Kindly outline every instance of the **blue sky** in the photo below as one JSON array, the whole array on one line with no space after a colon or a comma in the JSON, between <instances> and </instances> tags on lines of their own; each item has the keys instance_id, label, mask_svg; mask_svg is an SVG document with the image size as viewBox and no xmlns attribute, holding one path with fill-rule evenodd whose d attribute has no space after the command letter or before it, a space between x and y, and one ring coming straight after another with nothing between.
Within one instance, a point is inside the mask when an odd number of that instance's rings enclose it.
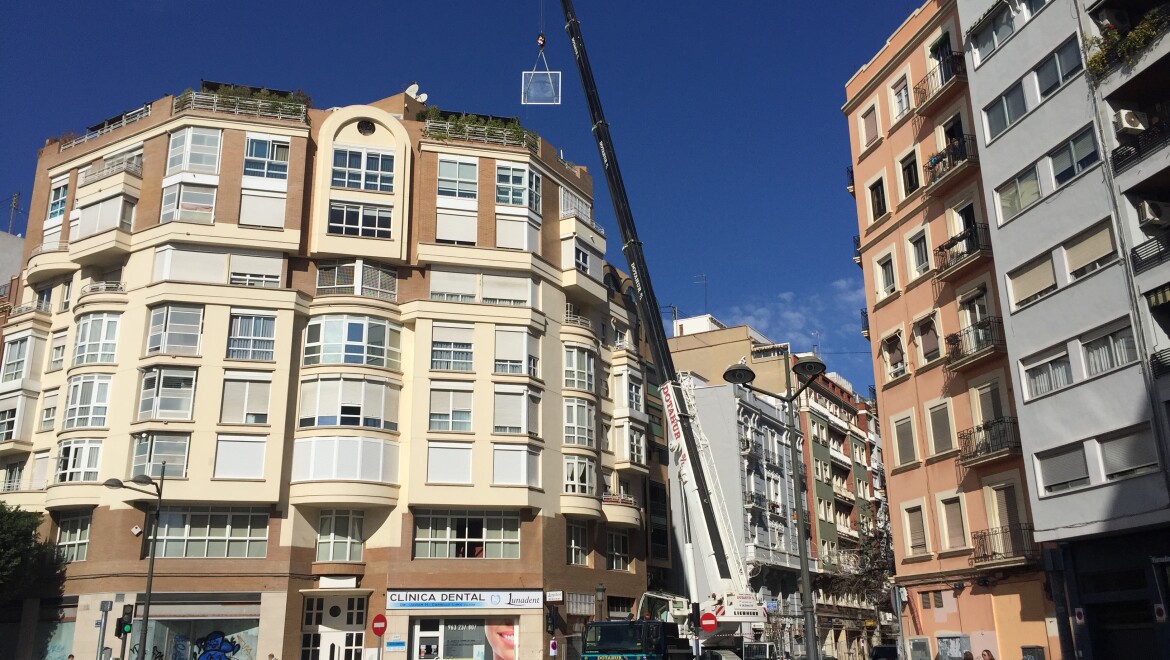
<instances>
[{"instance_id":1,"label":"blue sky","mask_svg":"<svg viewBox=\"0 0 1170 660\"><path fill-rule=\"evenodd\" d=\"M575 4L659 301L687 315L709 312L727 323L749 323L773 339L805 351L816 343L828 363L864 393L873 379L868 343L860 336L858 310L865 305L860 269L852 262L852 237L857 230L853 201L844 189L849 152L843 105L845 82L920 3L916 0L831 0L827 2L655 0L577 0ZM307 91L318 108L363 103L399 93L413 80L443 109L516 117L563 150L565 159L587 165L596 174L596 215L609 232L609 260L625 264L558 0L449 0L442 2L251 0L137 0L13 0L7 3L0 52L0 197L20 192L27 210L38 149L47 137L75 130L207 80ZM564 72L564 103L557 107L520 106L520 73L535 67L542 16L549 67Z\"/></svg>"}]
</instances>

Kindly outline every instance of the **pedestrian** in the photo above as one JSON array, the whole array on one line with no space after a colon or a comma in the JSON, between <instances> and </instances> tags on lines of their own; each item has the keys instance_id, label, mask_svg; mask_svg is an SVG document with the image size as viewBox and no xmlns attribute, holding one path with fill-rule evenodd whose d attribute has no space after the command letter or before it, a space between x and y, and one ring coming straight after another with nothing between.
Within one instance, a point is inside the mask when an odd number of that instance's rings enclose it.
<instances>
[{"instance_id":1,"label":"pedestrian","mask_svg":"<svg viewBox=\"0 0 1170 660\"><path fill-rule=\"evenodd\" d=\"M984 649L981 654L981 660L995 660L995 658L991 651L987 649Z\"/></svg>"}]
</instances>

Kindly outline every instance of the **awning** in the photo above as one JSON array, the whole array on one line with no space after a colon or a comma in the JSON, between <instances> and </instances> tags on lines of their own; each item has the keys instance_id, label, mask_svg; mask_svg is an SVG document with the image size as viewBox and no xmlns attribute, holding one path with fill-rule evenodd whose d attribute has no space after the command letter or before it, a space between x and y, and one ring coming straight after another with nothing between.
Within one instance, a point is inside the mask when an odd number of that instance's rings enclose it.
<instances>
[{"instance_id":1,"label":"awning","mask_svg":"<svg viewBox=\"0 0 1170 660\"><path fill-rule=\"evenodd\" d=\"M1166 284L1144 294L1150 308L1153 308L1170 303L1170 284Z\"/></svg>"}]
</instances>

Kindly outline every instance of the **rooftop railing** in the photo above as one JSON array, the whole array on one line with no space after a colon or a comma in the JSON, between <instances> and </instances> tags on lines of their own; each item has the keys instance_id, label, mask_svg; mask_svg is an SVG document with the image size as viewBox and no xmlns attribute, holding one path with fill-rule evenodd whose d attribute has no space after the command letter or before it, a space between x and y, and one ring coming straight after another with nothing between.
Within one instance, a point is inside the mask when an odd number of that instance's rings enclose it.
<instances>
[{"instance_id":1,"label":"rooftop railing","mask_svg":"<svg viewBox=\"0 0 1170 660\"><path fill-rule=\"evenodd\" d=\"M147 117L151 114L151 105L147 104L140 108L126 112L116 120L105 124L97 130L89 131L83 135L61 143L59 147L59 153L77 145L101 136Z\"/></svg>"},{"instance_id":2,"label":"rooftop railing","mask_svg":"<svg viewBox=\"0 0 1170 660\"><path fill-rule=\"evenodd\" d=\"M227 96L211 93L189 91L174 98L173 112L177 113L186 110L201 110L265 118L291 120L306 122L307 113L305 104L289 100L260 100Z\"/></svg>"},{"instance_id":3,"label":"rooftop railing","mask_svg":"<svg viewBox=\"0 0 1170 660\"><path fill-rule=\"evenodd\" d=\"M458 140L503 146L523 146L535 154L539 149L539 138L533 133L517 126L500 127L430 119L424 123L424 137L446 140Z\"/></svg>"}]
</instances>

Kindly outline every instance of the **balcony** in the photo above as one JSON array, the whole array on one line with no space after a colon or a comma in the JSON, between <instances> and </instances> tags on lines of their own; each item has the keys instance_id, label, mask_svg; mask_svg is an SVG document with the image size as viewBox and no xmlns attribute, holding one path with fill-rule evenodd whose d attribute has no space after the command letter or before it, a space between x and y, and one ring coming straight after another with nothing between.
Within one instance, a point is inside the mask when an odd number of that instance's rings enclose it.
<instances>
[{"instance_id":1,"label":"balcony","mask_svg":"<svg viewBox=\"0 0 1170 660\"><path fill-rule=\"evenodd\" d=\"M977 167L978 161L976 135L965 134L959 139L952 138L946 148L930 156L923 166L925 189L927 195L934 196L942 193L960 179L960 172Z\"/></svg>"},{"instance_id":2,"label":"balcony","mask_svg":"<svg viewBox=\"0 0 1170 660\"><path fill-rule=\"evenodd\" d=\"M524 129L517 124L510 126L490 126L464 123L460 121L450 121L427 119L424 126L423 137L441 140L459 140L501 146L522 146L534 154L538 154L540 138L533 132Z\"/></svg>"},{"instance_id":3,"label":"balcony","mask_svg":"<svg viewBox=\"0 0 1170 660\"><path fill-rule=\"evenodd\" d=\"M758 460L763 458L764 454L763 444L759 441L755 441L744 438L740 438L739 442L740 448L740 454L744 456L749 456Z\"/></svg>"},{"instance_id":4,"label":"balcony","mask_svg":"<svg viewBox=\"0 0 1170 660\"><path fill-rule=\"evenodd\" d=\"M860 540L860 532L848 524L844 524L839 522L835 524L839 537L841 536L856 540Z\"/></svg>"},{"instance_id":5,"label":"balcony","mask_svg":"<svg viewBox=\"0 0 1170 660\"><path fill-rule=\"evenodd\" d=\"M843 451L834 447L830 447L829 450L831 461L840 465L846 468L852 468L852 461Z\"/></svg>"},{"instance_id":6,"label":"balcony","mask_svg":"<svg viewBox=\"0 0 1170 660\"><path fill-rule=\"evenodd\" d=\"M1150 361L1151 371L1154 378L1158 378L1162 376L1170 374L1170 349L1166 349L1150 355Z\"/></svg>"},{"instance_id":7,"label":"balcony","mask_svg":"<svg viewBox=\"0 0 1170 660\"><path fill-rule=\"evenodd\" d=\"M96 294L113 294L118 298L122 298L126 291L125 282L115 281L100 281L90 283L82 288L79 294L79 299Z\"/></svg>"},{"instance_id":8,"label":"balcony","mask_svg":"<svg viewBox=\"0 0 1170 660\"><path fill-rule=\"evenodd\" d=\"M1037 560L1039 556L1039 548L1034 542L1032 525L1028 523L1016 523L1007 526L972 532L972 539L976 549L970 563L977 567L992 565L1002 566L1026 564Z\"/></svg>"},{"instance_id":9,"label":"balcony","mask_svg":"<svg viewBox=\"0 0 1170 660\"><path fill-rule=\"evenodd\" d=\"M1170 31L1170 22L1163 8L1155 8L1144 15L1140 20L1134 21L1133 29L1127 31L1125 35L1116 36L1107 42L1101 39L1091 40L1086 49L1093 45L1092 41L1097 41L1093 50L1086 59L1086 68L1092 77L1094 83L1099 84L1113 73L1126 67L1131 70L1139 66L1139 61L1147 51L1154 49L1163 35ZM1128 9L1113 5L1113 9ZM1115 29L1112 34L1118 35Z\"/></svg>"},{"instance_id":10,"label":"balcony","mask_svg":"<svg viewBox=\"0 0 1170 660\"><path fill-rule=\"evenodd\" d=\"M744 508L748 510L755 509L764 509L768 508L768 502L766 497L762 493L744 492L743 497Z\"/></svg>"},{"instance_id":11,"label":"balcony","mask_svg":"<svg viewBox=\"0 0 1170 660\"><path fill-rule=\"evenodd\" d=\"M61 275L73 272L80 267L73 261L68 254L69 244L65 241L51 241L43 243L32 250L28 260L26 277L29 285L32 286Z\"/></svg>"},{"instance_id":12,"label":"balcony","mask_svg":"<svg viewBox=\"0 0 1170 660\"><path fill-rule=\"evenodd\" d=\"M861 335L866 339L870 339L870 329L868 311L865 307L860 309L861 323Z\"/></svg>"},{"instance_id":13,"label":"balcony","mask_svg":"<svg viewBox=\"0 0 1170 660\"><path fill-rule=\"evenodd\" d=\"M935 249L936 277L937 281L944 282L953 278L982 257L991 255L991 245L988 224L978 223L965 229L941 244Z\"/></svg>"},{"instance_id":14,"label":"balcony","mask_svg":"<svg viewBox=\"0 0 1170 660\"><path fill-rule=\"evenodd\" d=\"M843 484L833 483L832 486L835 497L845 503L851 506L855 504L856 499L855 494L848 489L848 487Z\"/></svg>"},{"instance_id":15,"label":"balcony","mask_svg":"<svg viewBox=\"0 0 1170 660\"><path fill-rule=\"evenodd\" d=\"M563 220L574 218L579 221L602 237L606 236L602 226L596 223L591 216L591 210L586 206L573 204L566 208L562 208L560 218Z\"/></svg>"},{"instance_id":16,"label":"balcony","mask_svg":"<svg viewBox=\"0 0 1170 660\"><path fill-rule=\"evenodd\" d=\"M1004 457L1021 454L1021 447L1017 421L1015 417L1003 417L959 432L958 437L960 449L959 464L966 467L992 462Z\"/></svg>"},{"instance_id":17,"label":"balcony","mask_svg":"<svg viewBox=\"0 0 1170 660\"><path fill-rule=\"evenodd\" d=\"M1164 147L1170 142L1170 130L1166 121L1152 125L1140 134L1115 148L1112 152L1110 158L1111 166L1115 175L1128 169Z\"/></svg>"},{"instance_id":18,"label":"balcony","mask_svg":"<svg viewBox=\"0 0 1170 660\"><path fill-rule=\"evenodd\" d=\"M1138 245L1131 250L1131 262L1134 275L1140 274L1170 260L1170 246L1167 242L1170 236L1159 236Z\"/></svg>"},{"instance_id":19,"label":"balcony","mask_svg":"<svg viewBox=\"0 0 1170 660\"><path fill-rule=\"evenodd\" d=\"M946 369L953 372L961 371L988 356L1005 350L1005 342L1001 317L987 317L961 330L946 337L947 349Z\"/></svg>"},{"instance_id":20,"label":"balcony","mask_svg":"<svg viewBox=\"0 0 1170 660\"><path fill-rule=\"evenodd\" d=\"M940 60L914 88L917 115L924 116L946 99L952 96L952 92L966 81L966 74L965 61L962 53L953 53Z\"/></svg>"},{"instance_id":21,"label":"balcony","mask_svg":"<svg viewBox=\"0 0 1170 660\"><path fill-rule=\"evenodd\" d=\"M62 152L84 142L95 139L105 134L150 116L151 112L151 105L147 104L140 108L126 112L114 119L90 128L84 135L60 144L58 152Z\"/></svg>"},{"instance_id":22,"label":"balcony","mask_svg":"<svg viewBox=\"0 0 1170 660\"><path fill-rule=\"evenodd\" d=\"M28 314L43 314L47 315L51 314L51 303L47 300L39 300L22 304L11 309L8 314L8 322L15 322L18 318Z\"/></svg>"},{"instance_id":23,"label":"balcony","mask_svg":"<svg viewBox=\"0 0 1170 660\"><path fill-rule=\"evenodd\" d=\"M129 174L141 179L142 175L141 163L133 160L121 159L106 164L101 168L97 170L88 172L80 179L79 186L83 186L94 183L116 174L123 173Z\"/></svg>"},{"instance_id":24,"label":"balcony","mask_svg":"<svg viewBox=\"0 0 1170 660\"><path fill-rule=\"evenodd\" d=\"M853 258L854 263L860 267L862 259L861 254L861 240L859 235L855 235L853 238L854 253Z\"/></svg>"},{"instance_id":25,"label":"balcony","mask_svg":"<svg viewBox=\"0 0 1170 660\"><path fill-rule=\"evenodd\" d=\"M620 527L641 527L642 522L640 509L637 502L633 497L622 495L603 495L602 500L602 512L608 524Z\"/></svg>"},{"instance_id":26,"label":"balcony","mask_svg":"<svg viewBox=\"0 0 1170 660\"><path fill-rule=\"evenodd\" d=\"M846 188L848 193L851 195L855 195L855 186L854 171L853 166L847 166L846 170L847 184Z\"/></svg>"},{"instance_id":27,"label":"balcony","mask_svg":"<svg viewBox=\"0 0 1170 660\"><path fill-rule=\"evenodd\" d=\"M290 120L307 123L307 116L305 104L291 100L261 100L220 95L215 93L187 91L175 97L173 105L173 115L186 110L199 110L270 119Z\"/></svg>"}]
</instances>

